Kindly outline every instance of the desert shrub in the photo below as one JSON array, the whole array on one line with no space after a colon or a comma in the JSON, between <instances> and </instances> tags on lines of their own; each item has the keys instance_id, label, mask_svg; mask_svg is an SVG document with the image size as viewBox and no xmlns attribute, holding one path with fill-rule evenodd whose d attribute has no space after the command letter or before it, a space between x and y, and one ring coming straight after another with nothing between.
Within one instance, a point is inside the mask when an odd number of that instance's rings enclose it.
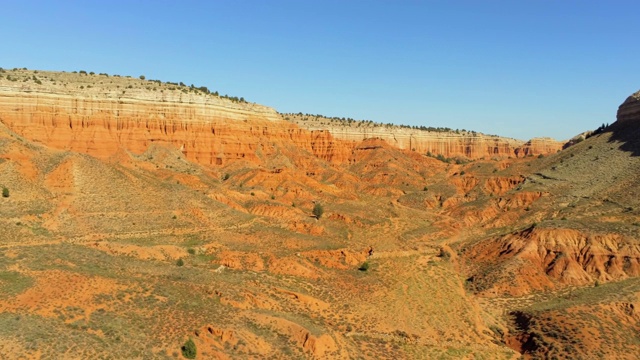
<instances>
[{"instance_id":1,"label":"desert shrub","mask_svg":"<svg viewBox=\"0 0 640 360\"><path fill-rule=\"evenodd\" d=\"M544 155L543 154L539 154L538 157L539 159L544 158Z\"/></svg>"},{"instance_id":2,"label":"desert shrub","mask_svg":"<svg viewBox=\"0 0 640 360\"><path fill-rule=\"evenodd\" d=\"M321 204L320 203L316 203L312 211L313 215L318 219L320 219L324 212L324 210Z\"/></svg>"},{"instance_id":3,"label":"desert shrub","mask_svg":"<svg viewBox=\"0 0 640 360\"><path fill-rule=\"evenodd\" d=\"M190 254L193 255L195 255L196 251L194 250L196 249L190 248L186 251Z\"/></svg>"},{"instance_id":4,"label":"desert shrub","mask_svg":"<svg viewBox=\"0 0 640 360\"><path fill-rule=\"evenodd\" d=\"M460 173L460 177L461 176L465 175L465 171L461 171Z\"/></svg>"},{"instance_id":5,"label":"desert shrub","mask_svg":"<svg viewBox=\"0 0 640 360\"><path fill-rule=\"evenodd\" d=\"M184 260L181 258L177 260L176 265L179 266L183 266L184 264Z\"/></svg>"},{"instance_id":6,"label":"desert shrub","mask_svg":"<svg viewBox=\"0 0 640 360\"><path fill-rule=\"evenodd\" d=\"M139 79L144 80L147 78L143 75L141 75L140 74Z\"/></svg>"},{"instance_id":7,"label":"desert shrub","mask_svg":"<svg viewBox=\"0 0 640 360\"><path fill-rule=\"evenodd\" d=\"M230 174L229 173L225 173L223 177L224 182L225 181L229 179L230 178Z\"/></svg>"},{"instance_id":8,"label":"desert shrub","mask_svg":"<svg viewBox=\"0 0 640 360\"><path fill-rule=\"evenodd\" d=\"M3 197L8 198L10 195L9 189L7 187L3 187L2 191L2 195Z\"/></svg>"},{"instance_id":9,"label":"desert shrub","mask_svg":"<svg viewBox=\"0 0 640 360\"><path fill-rule=\"evenodd\" d=\"M367 261L366 261L362 263L358 269L358 270L363 271L367 271L369 269L370 265Z\"/></svg>"},{"instance_id":10,"label":"desert shrub","mask_svg":"<svg viewBox=\"0 0 640 360\"><path fill-rule=\"evenodd\" d=\"M424 186L423 191L428 191L428 187L426 186Z\"/></svg>"},{"instance_id":11,"label":"desert shrub","mask_svg":"<svg viewBox=\"0 0 640 360\"><path fill-rule=\"evenodd\" d=\"M445 260L449 260L451 257L451 253L444 248L440 248L438 256L439 257Z\"/></svg>"},{"instance_id":12,"label":"desert shrub","mask_svg":"<svg viewBox=\"0 0 640 360\"><path fill-rule=\"evenodd\" d=\"M192 339L191 338L181 347L182 354L185 358L190 359L195 359L196 357L197 351L196 346Z\"/></svg>"}]
</instances>

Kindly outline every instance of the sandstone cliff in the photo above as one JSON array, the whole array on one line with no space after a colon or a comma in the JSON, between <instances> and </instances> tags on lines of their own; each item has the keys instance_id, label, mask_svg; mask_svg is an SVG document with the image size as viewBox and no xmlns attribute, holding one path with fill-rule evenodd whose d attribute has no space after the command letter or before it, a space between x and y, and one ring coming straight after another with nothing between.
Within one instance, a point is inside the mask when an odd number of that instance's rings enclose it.
<instances>
[{"instance_id":1,"label":"sandstone cliff","mask_svg":"<svg viewBox=\"0 0 640 360\"><path fill-rule=\"evenodd\" d=\"M447 157L485 158L535 155L553 153L561 149L561 144L551 139L534 140L527 142L469 132L431 132L394 127L390 128L380 127L354 128L339 126L309 127L303 128L284 120L274 109L261 105L222 98L194 87L160 82L102 75L21 70L13 70L0 77L0 120L12 130L28 139L46 144L55 148L80 152L103 158L111 156L120 149L142 154L152 143L162 143L181 149L188 159L203 165L224 165L233 160L245 160L258 163L264 158L288 148L290 152L306 151L324 160L334 163L346 163L356 144L367 138L380 138L401 149L410 149L422 154L430 153Z\"/></svg>"},{"instance_id":2,"label":"sandstone cliff","mask_svg":"<svg viewBox=\"0 0 640 360\"><path fill-rule=\"evenodd\" d=\"M550 154L561 150L564 143L550 138L536 138L526 142L515 139L483 134L471 131L433 131L387 124L381 124L363 121L358 121L293 114L286 114L284 118L308 130L327 130L337 139L359 142L368 138L380 138L401 149L412 150L422 154L431 153L435 155L441 154L446 157L463 157L471 159L502 157L524 157L529 155Z\"/></svg>"},{"instance_id":3,"label":"sandstone cliff","mask_svg":"<svg viewBox=\"0 0 640 360\"><path fill-rule=\"evenodd\" d=\"M617 121L620 123L636 122L640 122L640 90L627 98L625 102L619 106L617 114Z\"/></svg>"},{"instance_id":4,"label":"sandstone cliff","mask_svg":"<svg viewBox=\"0 0 640 360\"><path fill-rule=\"evenodd\" d=\"M23 76L27 81L10 81L0 78L0 120L12 130L28 139L43 143L55 148L80 152L103 158L111 156L121 148L141 154L153 143L164 143L181 149L189 160L205 165L222 165L233 160L242 159L255 162L278 151L275 146L285 147L291 145L328 161L345 161L349 153L348 146L336 143L327 131L310 132L282 120L276 111L262 105L234 102L211 95L169 86L132 79L117 79L94 75L47 73L39 72L37 79L45 84L37 84L28 76ZM155 91L142 88L149 83L160 88Z\"/></svg>"}]
</instances>

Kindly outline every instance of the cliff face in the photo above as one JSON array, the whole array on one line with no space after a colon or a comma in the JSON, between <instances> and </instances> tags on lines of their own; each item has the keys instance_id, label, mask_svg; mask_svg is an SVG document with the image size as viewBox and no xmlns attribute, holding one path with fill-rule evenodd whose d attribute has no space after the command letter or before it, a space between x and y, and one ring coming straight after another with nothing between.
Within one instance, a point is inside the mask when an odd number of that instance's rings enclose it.
<instances>
[{"instance_id":1,"label":"cliff face","mask_svg":"<svg viewBox=\"0 0 640 360\"><path fill-rule=\"evenodd\" d=\"M427 131L396 126L374 125L364 122L357 123L344 122L335 124L332 119L307 117L303 121L299 115L289 115L285 117L300 126L309 130L325 130L330 132L335 138L357 142L370 138L381 138L391 145L403 149L411 150L424 154L429 152L435 155L441 154L447 157L464 157L472 159L499 157L523 157L529 155L550 154L561 150L564 143L548 138L537 138L526 142L519 140L464 131L460 132L448 131Z\"/></svg>"},{"instance_id":2,"label":"cliff face","mask_svg":"<svg viewBox=\"0 0 640 360\"><path fill-rule=\"evenodd\" d=\"M242 159L258 163L261 156L268 156L277 151L276 146L292 145L327 161L336 162L346 161L350 152L346 144L336 142L328 132L320 131L310 132L281 120L274 110L254 104L236 104L226 101L212 102L198 96L193 96L187 101L180 102L170 98L158 101L153 99L127 98L112 99L102 96L73 95L35 91L25 92L2 86L0 90L0 120L12 130L28 139L56 148L86 153L101 158L109 157L121 149L142 153L153 143L164 143L181 149L188 159L203 165L223 165L231 161Z\"/></svg>"},{"instance_id":3,"label":"cliff face","mask_svg":"<svg viewBox=\"0 0 640 360\"><path fill-rule=\"evenodd\" d=\"M640 124L640 91L639 91L628 97L624 103L620 105L617 114L617 121L620 123L625 123L636 122Z\"/></svg>"},{"instance_id":4,"label":"cliff face","mask_svg":"<svg viewBox=\"0 0 640 360\"><path fill-rule=\"evenodd\" d=\"M174 86L164 83L98 75L39 72L18 70L0 79L0 120L12 130L28 139L56 148L80 152L103 158L111 156L121 148L141 154L153 143L164 143L181 149L188 159L203 165L223 165L239 159L256 162L285 148L292 152L305 151L333 164L347 162L356 143L368 138L380 138L401 149L411 149L419 153L441 154L447 157L463 156L469 158L520 156L552 153L561 148L561 144L552 140L523 142L516 140L465 132L465 134L430 132L399 128L387 129L381 128L355 129L343 127L303 128L284 120L275 110L261 105L225 99L184 86Z\"/></svg>"}]
</instances>

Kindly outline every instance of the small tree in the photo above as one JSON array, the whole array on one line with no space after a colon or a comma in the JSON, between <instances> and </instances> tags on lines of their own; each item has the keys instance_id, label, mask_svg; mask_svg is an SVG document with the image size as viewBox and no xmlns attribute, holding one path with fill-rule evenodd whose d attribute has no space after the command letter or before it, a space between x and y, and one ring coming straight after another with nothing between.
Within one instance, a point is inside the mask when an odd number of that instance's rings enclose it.
<instances>
[{"instance_id":1,"label":"small tree","mask_svg":"<svg viewBox=\"0 0 640 360\"><path fill-rule=\"evenodd\" d=\"M321 204L320 203L316 203L312 211L313 215L318 219L320 219L324 212L324 210Z\"/></svg>"},{"instance_id":2,"label":"small tree","mask_svg":"<svg viewBox=\"0 0 640 360\"><path fill-rule=\"evenodd\" d=\"M197 354L197 350L195 344L191 338L189 338L189 340L183 345L181 349L182 353L183 356L188 359L195 359Z\"/></svg>"},{"instance_id":3,"label":"small tree","mask_svg":"<svg viewBox=\"0 0 640 360\"><path fill-rule=\"evenodd\" d=\"M140 80L144 80L147 78L143 75L140 75L139 78Z\"/></svg>"},{"instance_id":4,"label":"small tree","mask_svg":"<svg viewBox=\"0 0 640 360\"><path fill-rule=\"evenodd\" d=\"M4 198L8 198L10 196L9 189L7 187L3 187L2 191L2 195Z\"/></svg>"}]
</instances>

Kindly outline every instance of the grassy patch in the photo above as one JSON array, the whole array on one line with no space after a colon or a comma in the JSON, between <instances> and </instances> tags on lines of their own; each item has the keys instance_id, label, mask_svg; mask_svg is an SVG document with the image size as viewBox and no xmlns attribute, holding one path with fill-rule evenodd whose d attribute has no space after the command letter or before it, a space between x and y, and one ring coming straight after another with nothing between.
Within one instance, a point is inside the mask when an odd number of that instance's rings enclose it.
<instances>
[{"instance_id":1,"label":"grassy patch","mask_svg":"<svg viewBox=\"0 0 640 360\"><path fill-rule=\"evenodd\" d=\"M34 281L31 277L26 276L18 272L12 271L0 271L0 297L7 297L16 295L24 291L33 285Z\"/></svg>"}]
</instances>

